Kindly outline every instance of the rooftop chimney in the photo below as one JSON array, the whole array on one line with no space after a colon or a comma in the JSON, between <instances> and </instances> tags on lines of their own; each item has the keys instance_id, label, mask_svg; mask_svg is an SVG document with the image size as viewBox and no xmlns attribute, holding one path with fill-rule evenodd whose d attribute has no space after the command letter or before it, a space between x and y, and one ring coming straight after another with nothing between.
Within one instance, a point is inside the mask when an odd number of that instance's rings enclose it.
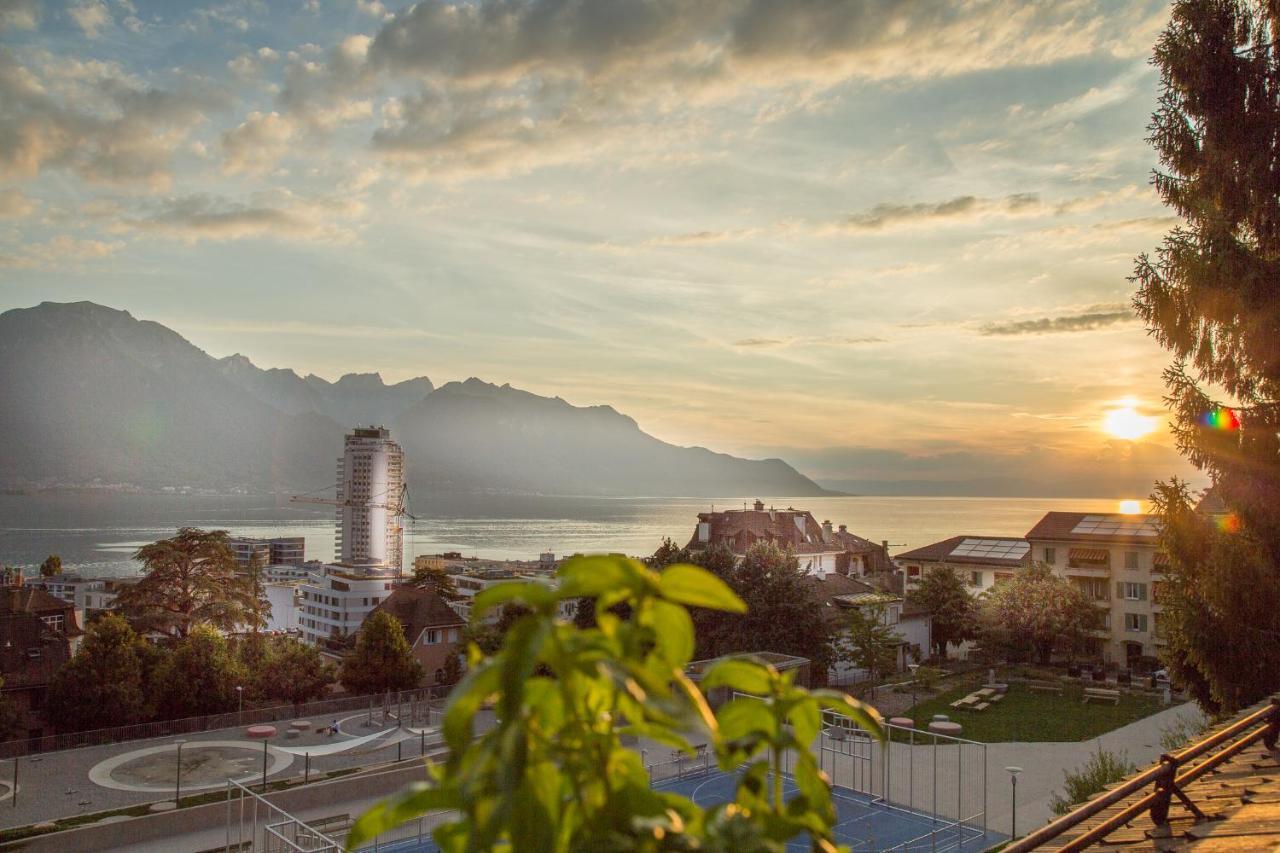
<instances>
[{"instance_id":1,"label":"rooftop chimney","mask_svg":"<svg viewBox=\"0 0 1280 853\"><path fill-rule=\"evenodd\" d=\"M824 520L822 524L823 536L824 542L829 543L832 541L833 533L832 523L828 520Z\"/></svg>"},{"instance_id":2,"label":"rooftop chimney","mask_svg":"<svg viewBox=\"0 0 1280 853\"><path fill-rule=\"evenodd\" d=\"M755 511L764 511L764 505L761 500L757 499L752 506Z\"/></svg>"},{"instance_id":3,"label":"rooftop chimney","mask_svg":"<svg viewBox=\"0 0 1280 853\"><path fill-rule=\"evenodd\" d=\"M847 525L845 524L840 524L838 528L839 531L843 533L847 531Z\"/></svg>"}]
</instances>

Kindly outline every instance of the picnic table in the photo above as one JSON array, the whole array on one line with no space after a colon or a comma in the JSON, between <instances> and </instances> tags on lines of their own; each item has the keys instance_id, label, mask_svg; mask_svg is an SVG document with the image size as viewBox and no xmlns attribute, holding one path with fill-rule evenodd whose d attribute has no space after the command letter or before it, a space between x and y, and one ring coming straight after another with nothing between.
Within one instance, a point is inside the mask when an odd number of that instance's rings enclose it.
<instances>
[{"instance_id":1,"label":"picnic table","mask_svg":"<svg viewBox=\"0 0 1280 853\"><path fill-rule=\"evenodd\" d=\"M1093 688L1085 688L1082 703L1087 703L1092 700L1097 701L1108 701L1118 705L1121 697L1121 692L1117 689Z\"/></svg>"},{"instance_id":2,"label":"picnic table","mask_svg":"<svg viewBox=\"0 0 1280 853\"><path fill-rule=\"evenodd\" d=\"M1050 692L1060 694L1064 692L1063 684L1047 681L1028 681L1027 685L1030 690L1041 692Z\"/></svg>"},{"instance_id":3,"label":"picnic table","mask_svg":"<svg viewBox=\"0 0 1280 853\"><path fill-rule=\"evenodd\" d=\"M959 723L935 720L930 722L928 727L929 731L939 734L951 736L957 736L961 734L963 728Z\"/></svg>"}]
</instances>

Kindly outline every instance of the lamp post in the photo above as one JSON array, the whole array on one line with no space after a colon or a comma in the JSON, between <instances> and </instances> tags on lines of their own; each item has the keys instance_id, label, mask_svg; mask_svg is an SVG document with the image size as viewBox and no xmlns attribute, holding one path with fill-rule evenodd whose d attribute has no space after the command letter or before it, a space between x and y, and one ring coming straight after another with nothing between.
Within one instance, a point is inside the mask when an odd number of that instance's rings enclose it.
<instances>
[{"instance_id":1,"label":"lamp post","mask_svg":"<svg viewBox=\"0 0 1280 853\"><path fill-rule=\"evenodd\" d=\"M238 696L238 725L243 725L243 686L237 686L236 689Z\"/></svg>"},{"instance_id":2,"label":"lamp post","mask_svg":"<svg viewBox=\"0 0 1280 853\"><path fill-rule=\"evenodd\" d=\"M911 673L912 679L911 684L912 694L912 708L916 703L916 674L921 664L915 663L909 663L908 667Z\"/></svg>"},{"instance_id":3,"label":"lamp post","mask_svg":"<svg viewBox=\"0 0 1280 853\"><path fill-rule=\"evenodd\" d=\"M1008 766L1004 768L1011 775L1011 838L1016 838L1016 797L1017 775L1022 772L1022 768L1017 766Z\"/></svg>"},{"instance_id":4,"label":"lamp post","mask_svg":"<svg viewBox=\"0 0 1280 853\"><path fill-rule=\"evenodd\" d=\"M181 756L182 748L185 743L185 739L179 739L174 742L177 744L177 759L175 785L175 808L179 807L180 803L180 792L182 765L181 764Z\"/></svg>"}]
</instances>

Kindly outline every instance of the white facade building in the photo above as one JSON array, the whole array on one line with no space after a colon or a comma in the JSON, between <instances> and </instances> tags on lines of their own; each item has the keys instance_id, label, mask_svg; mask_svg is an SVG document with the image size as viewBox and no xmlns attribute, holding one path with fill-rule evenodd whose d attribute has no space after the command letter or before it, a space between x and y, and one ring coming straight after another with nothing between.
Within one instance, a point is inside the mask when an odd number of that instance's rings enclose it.
<instances>
[{"instance_id":1,"label":"white facade building","mask_svg":"<svg viewBox=\"0 0 1280 853\"><path fill-rule=\"evenodd\" d=\"M310 580L299 584L297 627L301 629L303 640L312 645L319 645L329 638L348 636L357 633L368 614L390 595L395 578L389 570L326 564L321 567L321 571Z\"/></svg>"},{"instance_id":2,"label":"white facade building","mask_svg":"<svg viewBox=\"0 0 1280 853\"><path fill-rule=\"evenodd\" d=\"M403 554L401 517L404 507L404 460L402 448L390 437L390 431L381 427L353 429L345 438L344 453L337 466L336 554L337 562L347 567L386 567L398 576L402 571Z\"/></svg>"}]
</instances>

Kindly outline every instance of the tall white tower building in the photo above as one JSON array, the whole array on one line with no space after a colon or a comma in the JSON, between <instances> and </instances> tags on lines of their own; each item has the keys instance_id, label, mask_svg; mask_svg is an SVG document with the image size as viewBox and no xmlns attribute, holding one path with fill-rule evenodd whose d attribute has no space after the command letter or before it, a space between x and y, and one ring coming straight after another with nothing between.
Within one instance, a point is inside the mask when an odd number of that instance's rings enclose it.
<instances>
[{"instance_id":1,"label":"tall white tower building","mask_svg":"<svg viewBox=\"0 0 1280 853\"><path fill-rule=\"evenodd\" d=\"M402 573L402 514L404 507L403 450L390 436L390 431L383 427L355 428L345 436L344 453L337 466L336 559L345 566L389 569L397 575Z\"/></svg>"}]
</instances>

